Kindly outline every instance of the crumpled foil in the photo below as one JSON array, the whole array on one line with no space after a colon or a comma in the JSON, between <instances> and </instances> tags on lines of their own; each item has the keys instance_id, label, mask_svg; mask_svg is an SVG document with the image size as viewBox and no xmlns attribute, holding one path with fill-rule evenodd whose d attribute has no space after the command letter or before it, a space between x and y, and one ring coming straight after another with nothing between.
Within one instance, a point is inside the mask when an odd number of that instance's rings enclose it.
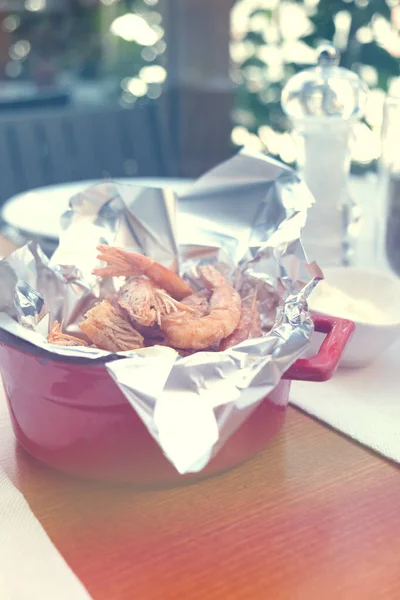
<instances>
[{"instance_id":1,"label":"crumpled foil","mask_svg":"<svg viewBox=\"0 0 400 600\"><path fill-rule=\"evenodd\" d=\"M59 247L49 261L36 242L31 242L0 263L0 328L26 341L50 354L64 355L65 360L80 358L102 360L111 376L173 465L181 474L201 471L221 447L280 380L283 374L308 348L313 328L307 305L307 297L321 277L318 267L307 262L299 236L313 198L307 187L291 169L266 156L242 151L201 178L178 198L172 190L111 183L101 183L72 198L69 209L62 217ZM143 253L184 276L196 287L198 264L222 264L236 286L243 291L257 285L265 335L261 338L248 340L224 352L200 352L184 357L172 349L160 346L114 354L88 347L59 347L48 344L45 337L53 320L63 321L64 330L71 334L79 332L79 323L88 309L122 284L119 278L100 280L91 273L98 264L96 247L99 243L114 245Z\"/></svg>"}]
</instances>

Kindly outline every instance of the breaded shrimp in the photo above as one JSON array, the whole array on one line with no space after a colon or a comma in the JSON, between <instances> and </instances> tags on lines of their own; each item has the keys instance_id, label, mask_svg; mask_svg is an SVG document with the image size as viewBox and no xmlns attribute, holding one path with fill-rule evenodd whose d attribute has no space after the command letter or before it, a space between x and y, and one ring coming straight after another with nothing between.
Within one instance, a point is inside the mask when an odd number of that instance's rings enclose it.
<instances>
[{"instance_id":1,"label":"breaded shrimp","mask_svg":"<svg viewBox=\"0 0 400 600\"><path fill-rule=\"evenodd\" d=\"M86 320L79 325L81 329L97 348L113 352L132 350L143 347L143 337L135 330L130 321L128 316L119 305L110 298L107 298L86 313Z\"/></svg>"}]
</instances>

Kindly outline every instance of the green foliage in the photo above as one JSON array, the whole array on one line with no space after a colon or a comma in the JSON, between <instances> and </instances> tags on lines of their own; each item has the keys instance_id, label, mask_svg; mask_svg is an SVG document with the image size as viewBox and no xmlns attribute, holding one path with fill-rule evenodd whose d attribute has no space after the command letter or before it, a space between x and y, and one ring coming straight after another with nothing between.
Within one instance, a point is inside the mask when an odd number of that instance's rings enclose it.
<instances>
[{"instance_id":1,"label":"green foliage","mask_svg":"<svg viewBox=\"0 0 400 600\"><path fill-rule=\"evenodd\" d=\"M364 78L363 65L368 65L376 71L376 81L371 85L386 91L392 78L399 76L399 59L391 54L381 43L375 31L378 19L391 20L391 10L385 0L321 0L313 7L301 0L293 0L303 8L311 26L307 32L297 38L297 42L301 42L312 48L317 48L322 41L336 42L338 17L346 15L349 23L347 42L341 50L341 65L356 72ZM253 117L250 126L238 120L238 125L245 125L251 133L257 134L259 127L266 124L278 132L286 131L290 125L281 109L279 100L283 86L291 75L311 65L301 63L301 55L296 62L283 58L282 75L279 81L273 80L269 77L269 66L260 59L260 49L269 48L270 44L260 31L255 32L249 31L242 41L246 43L250 40L254 47L252 55L247 57L240 68L242 79L236 94L236 114L243 116L243 110L251 111ZM282 48L285 41L279 17L279 7L274 11L258 9L248 15L249 23L255 15L264 15L275 29L275 37L278 41L275 47ZM262 89L254 90L246 73L246 67L256 66L266 71L265 80ZM359 34L362 27L370 38L363 43L363 36ZM268 91L273 88L272 98L270 101ZM358 165L358 170L366 167ZM247 0L236 0L243 3Z\"/></svg>"}]
</instances>

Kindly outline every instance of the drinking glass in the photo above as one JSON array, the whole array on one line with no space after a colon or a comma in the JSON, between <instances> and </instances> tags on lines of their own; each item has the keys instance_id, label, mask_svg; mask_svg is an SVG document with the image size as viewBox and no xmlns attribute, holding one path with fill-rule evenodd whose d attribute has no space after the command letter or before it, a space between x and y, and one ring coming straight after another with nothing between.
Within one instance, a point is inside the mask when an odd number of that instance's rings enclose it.
<instances>
[{"instance_id":1,"label":"drinking glass","mask_svg":"<svg viewBox=\"0 0 400 600\"><path fill-rule=\"evenodd\" d=\"M383 215L383 230L384 248L387 260L391 268L400 276L400 152L399 148L400 132L400 97L389 97L385 100L382 130L382 147L380 167L380 172L382 191L384 199Z\"/></svg>"}]
</instances>

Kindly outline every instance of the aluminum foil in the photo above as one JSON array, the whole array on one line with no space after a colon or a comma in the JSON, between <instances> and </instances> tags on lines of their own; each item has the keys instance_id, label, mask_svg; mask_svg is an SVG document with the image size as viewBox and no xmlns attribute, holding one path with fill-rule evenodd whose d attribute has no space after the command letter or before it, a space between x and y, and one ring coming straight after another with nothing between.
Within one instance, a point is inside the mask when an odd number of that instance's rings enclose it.
<instances>
[{"instance_id":1,"label":"aluminum foil","mask_svg":"<svg viewBox=\"0 0 400 600\"><path fill-rule=\"evenodd\" d=\"M0 328L32 344L32 353L37 347L52 354L103 361L109 373L176 469L181 473L199 472L280 380L283 374L297 358L307 352L313 328L307 305L307 297L322 276L318 267L307 262L300 239L300 233L313 199L307 187L291 169L266 156L243 151L201 178L178 198L172 190L102 182L72 198L69 210L63 215L59 246L49 261L36 242L31 242L0 263L1 288L0 293ZM88 309L122 284L119 278L103 280L92 275L92 269L98 265L96 247L99 243L115 245L146 254L185 277L196 287L197 281L196 267L200 264L217 264L225 269L237 288L243 291L257 285L265 334L262 338L248 340L224 352L199 352L183 358L173 349L160 346L114 354L88 347L59 347L48 344L45 336L53 320L63 321L64 330L72 334L79 331L79 323Z\"/></svg>"}]
</instances>

